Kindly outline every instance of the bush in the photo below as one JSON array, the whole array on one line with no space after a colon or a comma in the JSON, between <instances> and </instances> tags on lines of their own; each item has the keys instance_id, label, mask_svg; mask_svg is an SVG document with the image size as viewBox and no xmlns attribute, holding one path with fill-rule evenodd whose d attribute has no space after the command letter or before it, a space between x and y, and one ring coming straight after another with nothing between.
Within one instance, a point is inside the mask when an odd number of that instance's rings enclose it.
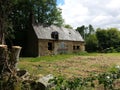
<instances>
[{"instance_id":1,"label":"bush","mask_svg":"<svg viewBox=\"0 0 120 90\"><path fill-rule=\"evenodd\" d=\"M116 50L118 52L120 52L120 47L117 47Z\"/></svg>"},{"instance_id":2,"label":"bush","mask_svg":"<svg viewBox=\"0 0 120 90\"><path fill-rule=\"evenodd\" d=\"M89 35L86 39L86 43L85 48L86 46L86 51L91 52L96 52L98 48L98 42L97 38L95 34L91 34L93 35Z\"/></svg>"},{"instance_id":3,"label":"bush","mask_svg":"<svg viewBox=\"0 0 120 90\"><path fill-rule=\"evenodd\" d=\"M120 46L120 32L117 28L113 28L103 29L98 28L96 32L96 35L98 42L99 49L102 51L109 52L113 52L120 51L120 48L116 49L116 47Z\"/></svg>"},{"instance_id":4,"label":"bush","mask_svg":"<svg viewBox=\"0 0 120 90\"><path fill-rule=\"evenodd\" d=\"M114 47L109 47L111 48L107 48L103 50L103 52L108 53L113 53L117 52L115 48L114 50Z\"/></svg>"}]
</instances>

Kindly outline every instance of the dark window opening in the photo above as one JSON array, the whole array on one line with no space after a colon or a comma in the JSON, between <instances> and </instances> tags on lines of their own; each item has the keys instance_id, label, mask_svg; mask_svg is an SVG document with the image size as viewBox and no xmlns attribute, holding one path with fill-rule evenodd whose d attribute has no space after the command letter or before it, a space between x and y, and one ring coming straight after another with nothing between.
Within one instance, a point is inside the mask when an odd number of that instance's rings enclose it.
<instances>
[{"instance_id":1,"label":"dark window opening","mask_svg":"<svg viewBox=\"0 0 120 90\"><path fill-rule=\"evenodd\" d=\"M73 50L80 50L80 46L73 46Z\"/></svg>"},{"instance_id":2,"label":"dark window opening","mask_svg":"<svg viewBox=\"0 0 120 90\"><path fill-rule=\"evenodd\" d=\"M51 38L52 38L56 40L60 39L59 38L59 33L56 31L55 31L51 33Z\"/></svg>"},{"instance_id":3,"label":"dark window opening","mask_svg":"<svg viewBox=\"0 0 120 90\"><path fill-rule=\"evenodd\" d=\"M73 46L73 50L75 50L75 46Z\"/></svg>"},{"instance_id":4,"label":"dark window opening","mask_svg":"<svg viewBox=\"0 0 120 90\"><path fill-rule=\"evenodd\" d=\"M53 47L51 42L48 42L48 50L53 50Z\"/></svg>"},{"instance_id":5,"label":"dark window opening","mask_svg":"<svg viewBox=\"0 0 120 90\"><path fill-rule=\"evenodd\" d=\"M81 49L80 48L80 46L77 46L77 50Z\"/></svg>"}]
</instances>

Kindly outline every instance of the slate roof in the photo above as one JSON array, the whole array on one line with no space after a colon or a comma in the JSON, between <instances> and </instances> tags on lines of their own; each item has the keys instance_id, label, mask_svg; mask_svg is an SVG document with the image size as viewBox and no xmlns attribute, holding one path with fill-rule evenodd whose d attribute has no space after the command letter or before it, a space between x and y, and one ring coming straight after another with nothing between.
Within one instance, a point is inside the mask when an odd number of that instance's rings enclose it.
<instances>
[{"instance_id":1,"label":"slate roof","mask_svg":"<svg viewBox=\"0 0 120 90\"><path fill-rule=\"evenodd\" d=\"M80 34L79 33L79 32L73 29L68 29L63 27L59 27L54 25L49 26L45 26L38 24L34 25L33 24L33 28L36 34L38 39L46 39L53 40L53 38L51 38L51 33L55 31L57 31L59 34L59 40L63 40L76 41L82 41L83 42L84 41Z\"/></svg>"}]
</instances>

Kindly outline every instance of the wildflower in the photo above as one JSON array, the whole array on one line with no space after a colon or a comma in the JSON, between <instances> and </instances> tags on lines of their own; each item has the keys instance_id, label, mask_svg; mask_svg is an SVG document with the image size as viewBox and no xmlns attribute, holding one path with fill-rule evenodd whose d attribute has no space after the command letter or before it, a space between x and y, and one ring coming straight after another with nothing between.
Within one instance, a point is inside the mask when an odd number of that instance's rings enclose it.
<instances>
[{"instance_id":1,"label":"wildflower","mask_svg":"<svg viewBox=\"0 0 120 90\"><path fill-rule=\"evenodd\" d=\"M110 79L110 76L106 76L107 79Z\"/></svg>"},{"instance_id":2,"label":"wildflower","mask_svg":"<svg viewBox=\"0 0 120 90\"><path fill-rule=\"evenodd\" d=\"M118 69L120 69L120 66L118 65L115 67Z\"/></svg>"}]
</instances>

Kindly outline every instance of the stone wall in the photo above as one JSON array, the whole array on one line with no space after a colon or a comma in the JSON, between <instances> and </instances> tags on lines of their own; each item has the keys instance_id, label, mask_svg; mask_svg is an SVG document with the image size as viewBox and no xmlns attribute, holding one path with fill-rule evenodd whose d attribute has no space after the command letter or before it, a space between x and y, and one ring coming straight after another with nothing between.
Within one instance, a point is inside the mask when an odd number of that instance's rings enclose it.
<instances>
[{"instance_id":1,"label":"stone wall","mask_svg":"<svg viewBox=\"0 0 120 90\"><path fill-rule=\"evenodd\" d=\"M68 41L58 40L60 41L56 40L57 41L51 40L39 40L39 42L38 46L39 50L38 49L39 53L39 56L52 55L54 55L64 53L70 53L84 51L85 49L84 43L83 42L73 41ZM49 46L48 43L52 44ZM49 47L50 50L48 50ZM51 45L51 49L50 47Z\"/></svg>"},{"instance_id":2,"label":"stone wall","mask_svg":"<svg viewBox=\"0 0 120 90\"><path fill-rule=\"evenodd\" d=\"M43 56L48 55L52 53L52 51L48 50L48 42L51 42L52 44L52 41L46 40L39 40L38 47L39 56Z\"/></svg>"}]
</instances>

